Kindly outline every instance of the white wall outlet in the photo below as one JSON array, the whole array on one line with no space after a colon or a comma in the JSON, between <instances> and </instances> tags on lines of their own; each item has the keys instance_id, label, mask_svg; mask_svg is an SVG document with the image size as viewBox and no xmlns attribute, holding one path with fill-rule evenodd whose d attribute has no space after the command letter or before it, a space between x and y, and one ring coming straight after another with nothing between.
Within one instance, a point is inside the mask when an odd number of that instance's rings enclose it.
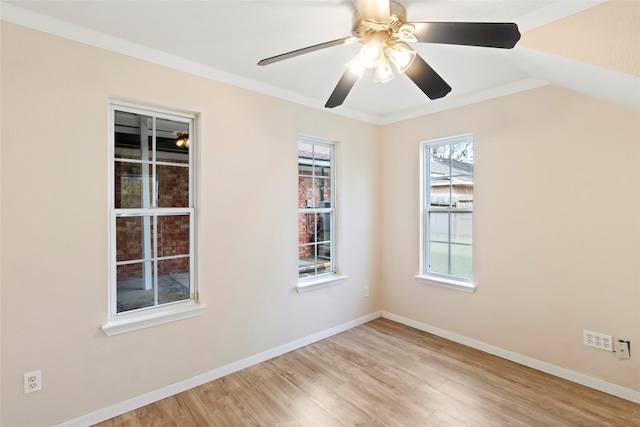
<instances>
[{"instance_id":1,"label":"white wall outlet","mask_svg":"<svg viewBox=\"0 0 640 427\"><path fill-rule=\"evenodd\" d=\"M363 295L364 297L368 297L369 295L369 286L364 286L363 289Z\"/></svg>"},{"instance_id":2,"label":"white wall outlet","mask_svg":"<svg viewBox=\"0 0 640 427\"><path fill-rule=\"evenodd\" d=\"M630 358L630 343L627 341L622 340L618 340L615 344L615 349L617 357L621 359L626 359Z\"/></svg>"},{"instance_id":3,"label":"white wall outlet","mask_svg":"<svg viewBox=\"0 0 640 427\"><path fill-rule=\"evenodd\" d=\"M30 372L24 374L24 394L29 394L41 390L42 387L41 370Z\"/></svg>"},{"instance_id":4,"label":"white wall outlet","mask_svg":"<svg viewBox=\"0 0 640 427\"><path fill-rule=\"evenodd\" d=\"M611 352L613 351L613 343L612 336L594 332L586 330L584 330L583 339L583 344L589 346L594 347L603 350Z\"/></svg>"}]
</instances>

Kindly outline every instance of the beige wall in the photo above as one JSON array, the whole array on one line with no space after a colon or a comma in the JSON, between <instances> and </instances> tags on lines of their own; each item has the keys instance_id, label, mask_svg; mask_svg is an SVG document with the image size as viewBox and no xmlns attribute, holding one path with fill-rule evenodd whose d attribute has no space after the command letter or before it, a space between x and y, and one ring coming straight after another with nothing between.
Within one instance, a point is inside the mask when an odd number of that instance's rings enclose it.
<instances>
[{"instance_id":1,"label":"beige wall","mask_svg":"<svg viewBox=\"0 0 640 427\"><path fill-rule=\"evenodd\" d=\"M518 45L523 46L631 75L640 76L640 25L640 2L636 0L610 0L596 6L533 30L524 33Z\"/></svg>"},{"instance_id":2,"label":"beige wall","mask_svg":"<svg viewBox=\"0 0 640 427\"><path fill-rule=\"evenodd\" d=\"M381 196L383 309L397 315L635 390L640 389L640 340L640 134L640 114L550 86L383 127L381 143ZM418 283L413 277L419 270L419 141L473 132L475 143L474 245L474 279L478 288L473 294ZM631 340L635 353L630 360L618 360L613 354L582 345L583 328Z\"/></svg>"},{"instance_id":3,"label":"beige wall","mask_svg":"<svg viewBox=\"0 0 640 427\"><path fill-rule=\"evenodd\" d=\"M1 238L2 322L2 426L48 426L89 413L327 329L379 310L377 219L378 127L297 105L2 22ZM107 178L108 97L120 97L202 113L199 159L199 239L201 298L209 307L201 317L107 338L99 328L107 321ZM337 140L340 221L339 260L348 279L344 284L300 294L295 291L297 280L297 135L301 133ZM23 396L22 374L39 368L43 370L43 391ZM363 298L363 285L371 285L371 297Z\"/></svg>"}]
</instances>

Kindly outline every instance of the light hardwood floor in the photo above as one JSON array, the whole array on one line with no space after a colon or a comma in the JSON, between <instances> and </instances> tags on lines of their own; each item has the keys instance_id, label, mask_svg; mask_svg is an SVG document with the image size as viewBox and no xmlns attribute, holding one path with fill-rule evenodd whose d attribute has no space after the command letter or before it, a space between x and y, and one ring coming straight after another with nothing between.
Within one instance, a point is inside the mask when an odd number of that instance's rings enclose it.
<instances>
[{"instance_id":1,"label":"light hardwood floor","mask_svg":"<svg viewBox=\"0 0 640 427\"><path fill-rule=\"evenodd\" d=\"M401 426L470 427L493 426L640 426L640 405L575 384L435 336L381 318L329 338L99 424L100 427L171 426Z\"/></svg>"}]
</instances>

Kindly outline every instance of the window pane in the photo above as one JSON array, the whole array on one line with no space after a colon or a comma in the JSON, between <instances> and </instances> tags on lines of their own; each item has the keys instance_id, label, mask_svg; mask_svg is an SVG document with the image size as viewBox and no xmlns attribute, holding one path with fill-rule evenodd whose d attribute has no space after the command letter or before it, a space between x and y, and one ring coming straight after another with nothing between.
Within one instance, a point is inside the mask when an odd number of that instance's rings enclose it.
<instances>
[{"instance_id":1,"label":"window pane","mask_svg":"<svg viewBox=\"0 0 640 427\"><path fill-rule=\"evenodd\" d=\"M321 239L322 235L323 224L319 214L313 213L301 213L298 221L299 229L299 245L314 243Z\"/></svg>"},{"instance_id":2,"label":"window pane","mask_svg":"<svg viewBox=\"0 0 640 427\"><path fill-rule=\"evenodd\" d=\"M116 262L149 259L154 256L153 249L153 218L150 216L129 216L125 217L116 217Z\"/></svg>"},{"instance_id":3,"label":"window pane","mask_svg":"<svg viewBox=\"0 0 640 427\"><path fill-rule=\"evenodd\" d=\"M472 244L472 213L451 213L451 243L457 243Z\"/></svg>"},{"instance_id":4,"label":"window pane","mask_svg":"<svg viewBox=\"0 0 640 427\"><path fill-rule=\"evenodd\" d=\"M158 232L158 247L159 257L164 257L189 254L190 240L190 223L188 215L173 215L171 216L158 216L157 224Z\"/></svg>"},{"instance_id":5,"label":"window pane","mask_svg":"<svg viewBox=\"0 0 640 427\"><path fill-rule=\"evenodd\" d=\"M449 213L435 213L431 212L433 213L429 213L429 241L449 242Z\"/></svg>"},{"instance_id":6,"label":"window pane","mask_svg":"<svg viewBox=\"0 0 640 427\"><path fill-rule=\"evenodd\" d=\"M429 153L429 168L431 176L450 176L451 173L450 168L450 145L441 145L439 146L434 146L428 147Z\"/></svg>"},{"instance_id":7,"label":"window pane","mask_svg":"<svg viewBox=\"0 0 640 427\"><path fill-rule=\"evenodd\" d=\"M189 257L178 258L158 261L158 303L161 304L182 300L188 300L190 296L189 269Z\"/></svg>"},{"instance_id":8,"label":"window pane","mask_svg":"<svg viewBox=\"0 0 640 427\"><path fill-rule=\"evenodd\" d=\"M467 174L473 174L473 165L474 157L473 142L463 142L465 143L453 144L451 146L451 157L453 161L452 164L457 168L467 169ZM455 170L453 174L455 175Z\"/></svg>"},{"instance_id":9,"label":"window pane","mask_svg":"<svg viewBox=\"0 0 640 427\"><path fill-rule=\"evenodd\" d=\"M331 161L331 147L326 145L315 144L314 147L314 157L316 165L320 165L329 166Z\"/></svg>"},{"instance_id":10,"label":"window pane","mask_svg":"<svg viewBox=\"0 0 640 427\"><path fill-rule=\"evenodd\" d=\"M473 206L473 176L460 176L452 178L452 191L453 195L452 206L461 209L471 209Z\"/></svg>"},{"instance_id":11,"label":"window pane","mask_svg":"<svg viewBox=\"0 0 640 427\"><path fill-rule=\"evenodd\" d=\"M325 213L321 213L317 214L316 218L317 222L316 226L317 232L316 239L317 237L317 242L327 243L331 241L332 217L332 213L329 212Z\"/></svg>"},{"instance_id":12,"label":"window pane","mask_svg":"<svg viewBox=\"0 0 640 427\"><path fill-rule=\"evenodd\" d=\"M311 144L299 142L298 145L298 151L299 175L311 175L313 171L313 145Z\"/></svg>"},{"instance_id":13,"label":"window pane","mask_svg":"<svg viewBox=\"0 0 640 427\"><path fill-rule=\"evenodd\" d=\"M115 208L146 208L151 206L152 191L151 164L115 162Z\"/></svg>"},{"instance_id":14,"label":"window pane","mask_svg":"<svg viewBox=\"0 0 640 427\"><path fill-rule=\"evenodd\" d=\"M430 206L435 207L450 207L451 203L451 193L450 178L432 178L430 181Z\"/></svg>"},{"instance_id":15,"label":"window pane","mask_svg":"<svg viewBox=\"0 0 640 427\"><path fill-rule=\"evenodd\" d=\"M115 158L130 159L152 161L152 143L153 121L152 117L125 112L120 111L116 111L114 119L115 123Z\"/></svg>"},{"instance_id":16,"label":"window pane","mask_svg":"<svg viewBox=\"0 0 640 427\"><path fill-rule=\"evenodd\" d=\"M430 254L429 271L434 273L449 274L449 245L446 243L438 243L430 242L429 246Z\"/></svg>"},{"instance_id":17,"label":"window pane","mask_svg":"<svg viewBox=\"0 0 640 427\"><path fill-rule=\"evenodd\" d=\"M156 170L158 185L158 207L189 207L189 167L157 165Z\"/></svg>"},{"instance_id":18,"label":"window pane","mask_svg":"<svg viewBox=\"0 0 640 427\"><path fill-rule=\"evenodd\" d=\"M302 209L305 208L314 208L313 178L310 176L299 176L298 181L298 197L299 199L298 208Z\"/></svg>"},{"instance_id":19,"label":"window pane","mask_svg":"<svg viewBox=\"0 0 640 427\"><path fill-rule=\"evenodd\" d=\"M311 245L299 247L299 278L310 277L317 275L331 272L331 268L330 253L322 253L322 251L329 250L328 247L323 248L323 244L311 244Z\"/></svg>"},{"instance_id":20,"label":"window pane","mask_svg":"<svg viewBox=\"0 0 640 427\"><path fill-rule=\"evenodd\" d=\"M179 163L188 163L189 159L190 139L188 123L179 122L165 119L156 119L157 130L156 139L156 161Z\"/></svg>"},{"instance_id":21,"label":"window pane","mask_svg":"<svg viewBox=\"0 0 640 427\"><path fill-rule=\"evenodd\" d=\"M470 279L472 276L472 246L467 245L451 244L451 275Z\"/></svg>"},{"instance_id":22,"label":"window pane","mask_svg":"<svg viewBox=\"0 0 640 427\"><path fill-rule=\"evenodd\" d=\"M329 175L316 177L316 185L317 203L317 207L322 208L331 208L331 185L330 174Z\"/></svg>"},{"instance_id":23,"label":"window pane","mask_svg":"<svg viewBox=\"0 0 640 427\"><path fill-rule=\"evenodd\" d=\"M298 262L299 274L299 278L310 277L316 275L316 266L317 268L315 249L316 251L316 246L314 245L299 246L299 257Z\"/></svg>"},{"instance_id":24,"label":"window pane","mask_svg":"<svg viewBox=\"0 0 640 427\"><path fill-rule=\"evenodd\" d=\"M141 308L153 306L154 302L153 277L153 262L138 263L117 266L117 281L116 285L117 293L117 313Z\"/></svg>"}]
</instances>

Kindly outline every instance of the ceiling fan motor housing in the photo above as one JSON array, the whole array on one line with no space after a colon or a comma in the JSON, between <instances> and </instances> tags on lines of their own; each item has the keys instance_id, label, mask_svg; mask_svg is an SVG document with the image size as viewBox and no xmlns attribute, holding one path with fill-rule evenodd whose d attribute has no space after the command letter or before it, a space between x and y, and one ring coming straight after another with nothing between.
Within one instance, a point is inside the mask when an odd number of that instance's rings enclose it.
<instances>
[{"instance_id":1,"label":"ceiling fan motor housing","mask_svg":"<svg viewBox=\"0 0 640 427\"><path fill-rule=\"evenodd\" d=\"M406 9L401 5L392 1L390 4L390 13L389 22L375 22L363 19L359 12L355 13L352 20L352 35L357 38L361 39L364 38L372 32L383 31L389 31L396 32L407 20Z\"/></svg>"}]
</instances>

